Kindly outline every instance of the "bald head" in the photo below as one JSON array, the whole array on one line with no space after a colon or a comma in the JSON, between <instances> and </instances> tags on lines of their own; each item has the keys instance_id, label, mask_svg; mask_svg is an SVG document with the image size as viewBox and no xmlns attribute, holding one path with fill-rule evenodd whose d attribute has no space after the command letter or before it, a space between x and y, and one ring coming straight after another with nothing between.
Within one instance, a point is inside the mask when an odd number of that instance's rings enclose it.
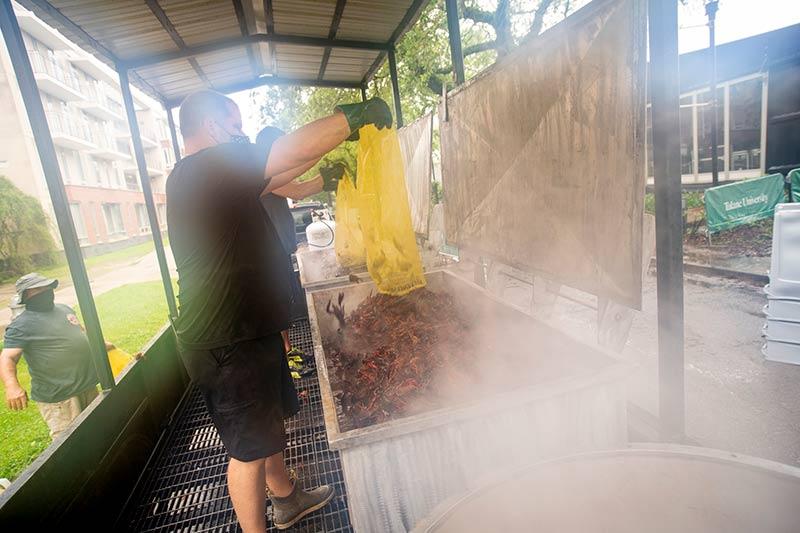
<instances>
[{"instance_id":1,"label":"bald head","mask_svg":"<svg viewBox=\"0 0 800 533\"><path fill-rule=\"evenodd\" d=\"M226 96L211 90L201 90L186 97L180 107L179 116L180 128L185 141L188 154L204 148L231 141L232 137L243 136L241 116L238 107L234 101Z\"/></svg>"},{"instance_id":2,"label":"bald head","mask_svg":"<svg viewBox=\"0 0 800 533\"><path fill-rule=\"evenodd\" d=\"M203 122L209 119L223 121L231 114L231 108L237 108L235 102L226 96L211 90L203 90L191 94L185 98L180 107L179 120L182 133L185 137L191 137L197 134L203 126Z\"/></svg>"}]
</instances>

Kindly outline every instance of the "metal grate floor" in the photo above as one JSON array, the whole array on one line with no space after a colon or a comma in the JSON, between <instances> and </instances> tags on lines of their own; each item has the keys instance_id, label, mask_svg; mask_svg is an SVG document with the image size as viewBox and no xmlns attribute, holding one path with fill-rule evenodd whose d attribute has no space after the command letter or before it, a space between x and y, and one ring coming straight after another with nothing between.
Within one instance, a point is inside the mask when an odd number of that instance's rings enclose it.
<instances>
[{"instance_id":1,"label":"metal grate floor","mask_svg":"<svg viewBox=\"0 0 800 533\"><path fill-rule=\"evenodd\" d=\"M226 474L228 456L207 413L202 397L197 389L192 389L167 438L160 454L149 468L129 507L125 522L129 531L142 532L164 531L177 532L240 532L227 489ZM286 423L287 437L286 461L289 467L294 469L302 486L310 488L327 483L335 488L336 496L328 506L308 516L290 530L301 532L351 532L344 482L338 453L328 449L317 375L313 373L295 382L301 403L301 411ZM313 354L313 344L308 320L295 322L290 331L291 342L309 354ZM267 500L268 532L276 531L270 519L271 511Z\"/></svg>"}]
</instances>

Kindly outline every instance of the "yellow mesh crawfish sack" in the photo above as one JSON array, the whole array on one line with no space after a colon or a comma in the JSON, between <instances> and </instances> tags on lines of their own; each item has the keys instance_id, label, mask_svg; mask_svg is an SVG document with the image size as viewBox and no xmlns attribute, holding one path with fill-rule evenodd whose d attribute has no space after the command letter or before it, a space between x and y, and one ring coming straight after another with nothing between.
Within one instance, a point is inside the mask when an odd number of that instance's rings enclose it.
<instances>
[{"instance_id":1,"label":"yellow mesh crawfish sack","mask_svg":"<svg viewBox=\"0 0 800 533\"><path fill-rule=\"evenodd\" d=\"M365 264L365 252L363 238L359 220L358 193L349 175L345 173L344 177L339 182L336 193L336 230L334 247L338 263L345 267L352 267Z\"/></svg>"},{"instance_id":2,"label":"yellow mesh crawfish sack","mask_svg":"<svg viewBox=\"0 0 800 533\"><path fill-rule=\"evenodd\" d=\"M357 159L359 214L365 249L368 270L380 293L399 296L425 286L426 282L411 220L405 182L403 161L396 130L387 128L380 130L369 124L360 129Z\"/></svg>"},{"instance_id":3,"label":"yellow mesh crawfish sack","mask_svg":"<svg viewBox=\"0 0 800 533\"><path fill-rule=\"evenodd\" d=\"M133 359L131 355L124 351L118 348L113 348L115 349L108 350L107 354L112 371L112 373L115 378L119 376L122 371Z\"/></svg>"}]
</instances>

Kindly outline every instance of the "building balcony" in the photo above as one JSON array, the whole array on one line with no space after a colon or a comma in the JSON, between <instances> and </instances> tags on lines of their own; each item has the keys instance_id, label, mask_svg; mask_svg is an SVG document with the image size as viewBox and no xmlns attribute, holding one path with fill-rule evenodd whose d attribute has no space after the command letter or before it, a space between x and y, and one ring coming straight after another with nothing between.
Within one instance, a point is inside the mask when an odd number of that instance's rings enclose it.
<instances>
[{"instance_id":1,"label":"building balcony","mask_svg":"<svg viewBox=\"0 0 800 533\"><path fill-rule=\"evenodd\" d=\"M121 105L108 98L99 91L92 89L86 92L86 99L76 105L85 112L103 120L120 121L125 121L125 116Z\"/></svg>"},{"instance_id":2,"label":"building balcony","mask_svg":"<svg viewBox=\"0 0 800 533\"><path fill-rule=\"evenodd\" d=\"M144 127L139 123L140 136L141 136L142 143L145 148L157 148L161 146L159 142L157 141L158 137L154 131L148 127Z\"/></svg>"},{"instance_id":3,"label":"building balcony","mask_svg":"<svg viewBox=\"0 0 800 533\"><path fill-rule=\"evenodd\" d=\"M142 143L145 148L156 148L160 146L160 144L153 138L142 135L141 139Z\"/></svg>"},{"instance_id":4,"label":"building balcony","mask_svg":"<svg viewBox=\"0 0 800 533\"><path fill-rule=\"evenodd\" d=\"M102 80L111 84L118 83L118 74L104 64L100 62L90 54L82 51L69 50L71 51L64 52L65 56L71 63L98 80Z\"/></svg>"},{"instance_id":5,"label":"building balcony","mask_svg":"<svg viewBox=\"0 0 800 533\"><path fill-rule=\"evenodd\" d=\"M64 101L74 101L83 100L84 96L81 89L79 81L67 70L62 67L54 58L43 55L34 49L28 51L32 67L38 88L42 91L52 95Z\"/></svg>"},{"instance_id":6,"label":"building balcony","mask_svg":"<svg viewBox=\"0 0 800 533\"><path fill-rule=\"evenodd\" d=\"M105 143L103 143L98 145L97 149L91 151L90 154L101 159L125 161L128 162L132 160L131 154L119 151L115 146Z\"/></svg>"},{"instance_id":7,"label":"building balcony","mask_svg":"<svg viewBox=\"0 0 800 533\"><path fill-rule=\"evenodd\" d=\"M47 118L54 144L67 148L77 150L88 150L96 148L96 144L92 136L90 128L85 124L81 124L79 120L60 113L47 113Z\"/></svg>"},{"instance_id":8,"label":"building balcony","mask_svg":"<svg viewBox=\"0 0 800 533\"><path fill-rule=\"evenodd\" d=\"M148 162L147 167L147 173L151 180L157 178L166 176L166 169L162 167L158 166L154 166ZM138 167L135 162L130 166L128 166L124 169L126 173L129 172L135 172L138 177Z\"/></svg>"},{"instance_id":9,"label":"building balcony","mask_svg":"<svg viewBox=\"0 0 800 533\"><path fill-rule=\"evenodd\" d=\"M166 170L162 168L148 167L148 173L151 178L152 179L166 176Z\"/></svg>"},{"instance_id":10,"label":"building balcony","mask_svg":"<svg viewBox=\"0 0 800 533\"><path fill-rule=\"evenodd\" d=\"M36 17L32 12L15 6L14 10L20 29L40 41L53 50L70 50L73 46L68 39Z\"/></svg>"}]
</instances>

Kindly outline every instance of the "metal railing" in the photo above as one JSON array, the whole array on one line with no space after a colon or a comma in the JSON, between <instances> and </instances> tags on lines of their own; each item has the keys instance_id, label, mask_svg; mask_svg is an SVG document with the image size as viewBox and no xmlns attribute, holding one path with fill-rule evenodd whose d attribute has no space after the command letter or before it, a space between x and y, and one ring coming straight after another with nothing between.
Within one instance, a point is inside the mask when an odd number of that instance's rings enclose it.
<instances>
[{"instance_id":1,"label":"metal railing","mask_svg":"<svg viewBox=\"0 0 800 533\"><path fill-rule=\"evenodd\" d=\"M46 113L48 123L53 133L67 135L84 140L91 143L97 143L88 124L82 119L60 112L48 111Z\"/></svg>"},{"instance_id":2,"label":"metal railing","mask_svg":"<svg viewBox=\"0 0 800 533\"><path fill-rule=\"evenodd\" d=\"M118 152L132 157L131 149L130 144L127 140L121 142L118 138L115 142L116 142L116 151Z\"/></svg>"},{"instance_id":3,"label":"metal railing","mask_svg":"<svg viewBox=\"0 0 800 533\"><path fill-rule=\"evenodd\" d=\"M163 171L165 170L165 164L162 155L155 150L151 152L146 152L145 157L147 168L153 169L157 169Z\"/></svg>"},{"instance_id":4,"label":"metal railing","mask_svg":"<svg viewBox=\"0 0 800 533\"><path fill-rule=\"evenodd\" d=\"M110 134L101 127L96 126L91 128L92 140L97 146L106 150L116 152L118 149Z\"/></svg>"},{"instance_id":5,"label":"metal railing","mask_svg":"<svg viewBox=\"0 0 800 533\"><path fill-rule=\"evenodd\" d=\"M159 136L154 129L148 126L147 124L140 120L138 123L139 128L141 137L154 141L160 140Z\"/></svg>"},{"instance_id":6,"label":"metal railing","mask_svg":"<svg viewBox=\"0 0 800 533\"><path fill-rule=\"evenodd\" d=\"M120 117L124 117L125 114L123 106L119 103L105 95L105 106L110 110Z\"/></svg>"},{"instance_id":7,"label":"metal railing","mask_svg":"<svg viewBox=\"0 0 800 533\"><path fill-rule=\"evenodd\" d=\"M101 82L84 82L82 91L88 100L98 103L106 109L121 117L124 117L124 109L120 103L110 98L107 91L114 89Z\"/></svg>"},{"instance_id":8,"label":"metal railing","mask_svg":"<svg viewBox=\"0 0 800 533\"><path fill-rule=\"evenodd\" d=\"M58 62L55 58L47 56L36 50L28 50L28 53L34 74L45 74L53 78L76 91L82 92L81 84L75 75L67 68Z\"/></svg>"}]
</instances>

